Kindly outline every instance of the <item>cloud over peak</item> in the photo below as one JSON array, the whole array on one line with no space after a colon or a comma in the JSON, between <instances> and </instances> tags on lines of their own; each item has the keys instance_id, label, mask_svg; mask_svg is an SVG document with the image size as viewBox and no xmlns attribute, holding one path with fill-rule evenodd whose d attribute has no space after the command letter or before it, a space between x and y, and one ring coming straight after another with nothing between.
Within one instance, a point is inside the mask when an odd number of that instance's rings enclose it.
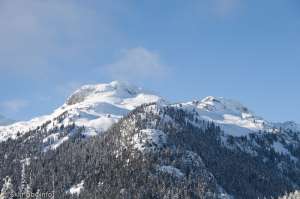
<instances>
[{"instance_id":1,"label":"cloud over peak","mask_svg":"<svg viewBox=\"0 0 300 199\"><path fill-rule=\"evenodd\" d=\"M220 16L221 17L225 17L233 14L236 10L239 5L239 0L215 0L215 10L216 14Z\"/></svg>"},{"instance_id":2,"label":"cloud over peak","mask_svg":"<svg viewBox=\"0 0 300 199\"><path fill-rule=\"evenodd\" d=\"M120 56L118 60L111 64L106 65L106 69L113 79L117 79L129 81L136 80L146 80L159 78L164 75L167 68L162 62L160 57L158 53L154 52L142 47L137 47L129 49L122 51Z\"/></svg>"}]
</instances>

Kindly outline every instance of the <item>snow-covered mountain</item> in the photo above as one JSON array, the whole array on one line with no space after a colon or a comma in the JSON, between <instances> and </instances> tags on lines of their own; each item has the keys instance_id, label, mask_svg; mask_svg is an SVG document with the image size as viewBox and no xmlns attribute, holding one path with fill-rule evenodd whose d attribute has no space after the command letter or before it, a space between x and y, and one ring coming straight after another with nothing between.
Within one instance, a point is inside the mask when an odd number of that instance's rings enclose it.
<instances>
[{"instance_id":1,"label":"snow-covered mountain","mask_svg":"<svg viewBox=\"0 0 300 199\"><path fill-rule=\"evenodd\" d=\"M39 117L27 122L20 122L7 126L0 127L0 179L10 176L16 189L27 180L23 177L23 166L26 166L28 182L34 190L52 191L53 187L48 180L55 180L55 192L63 198L70 198L74 193L79 199L94 198L194 198L230 199L275 198L300 189L300 126L293 122L275 123L260 117L241 103L220 97L207 97L202 100L179 103L168 103L160 97L152 93L128 84L115 81L107 84L89 85L81 87L68 98L64 104L49 115Z\"/></svg>"},{"instance_id":2,"label":"snow-covered mountain","mask_svg":"<svg viewBox=\"0 0 300 199\"><path fill-rule=\"evenodd\" d=\"M285 130L300 131L300 126L294 122L290 122L278 123L271 122L257 115L239 102L221 97L217 97L209 96L200 101L195 101L183 103L175 104L174 106L182 107L188 110L198 112L196 113L200 115L199 119L211 121L221 126L225 133L235 136L241 136L246 135L252 132L271 132L276 133L281 130Z\"/></svg>"},{"instance_id":3,"label":"snow-covered mountain","mask_svg":"<svg viewBox=\"0 0 300 199\"><path fill-rule=\"evenodd\" d=\"M30 121L24 122L19 122L12 125L0 127L0 141L9 138L14 138L27 132L35 129L42 125L46 125L48 130L57 127L66 126L74 123L77 126L83 126L86 128L85 135L95 135L108 129L113 124L133 109L145 103L158 102L166 105L166 101L159 96L135 86L117 81L113 82L106 84L87 85L83 86L72 94L61 107L55 110L52 114L35 118ZM199 119L213 122L217 124L228 134L235 136L243 136L253 132L271 132L276 133L282 130L300 131L300 125L294 122L274 123L259 117L245 106L238 102L226 98L209 96L201 100L197 100L189 102L171 104L172 106L182 108L186 110L194 112L199 115Z\"/></svg>"},{"instance_id":4,"label":"snow-covered mountain","mask_svg":"<svg viewBox=\"0 0 300 199\"><path fill-rule=\"evenodd\" d=\"M134 86L122 82L114 81L107 84L87 85L83 86L72 94L62 106L55 110L52 114L38 117L26 122L20 122L7 126L0 127L0 141L6 140L10 138L14 139L23 134L31 130L34 130L41 126L45 126L49 130L55 128L59 128L63 125L66 126L74 123L77 126L84 126L86 130L85 135L94 135L107 129L114 123L118 121L119 119L130 111L144 103L157 102L165 103L164 102L161 97Z\"/></svg>"},{"instance_id":5,"label":"snow-covered mountain","mask_svg":"<svg viewBox=\"0 0 300 199\"><path fill-rule=\"evenodd\" d=\"M189 150L196 151L207 167L211 171L217 169L211 174L217 178L222 190L225 190L237 198L263 198L263 196L259 196L258 192L271 198L270 196L276 195L286 189L285 186L295 189L299 189L300 181L299 159L300 139L300 134L299 129L296 131L290 131L291 122L289 125L279 124L277 128L273 123L267 121L257 116L240 103L222 98L208 97L201 101L169 105L165 105L149 104L138 108L129 115L120 125L122 139L121 146L125 147L126 152L131 147L143 153L151 153L162 150L168 145L177 150L185 147ZM176 176L185 176L177 163L167 166L168 172ZM165 163L160 165L162 170L165 170ZM243 184L244 188L240 190L239 184ZM225 192L224 198L230 198ZM197 158L193 158L192 162L195 163ZM218 175L225 171L225 175ZM174 160L185 159L181 157ZM221 131L217 129L221 126Z\"/></svg>"},{"instance_id":6,"label":"snow-covered mountain","mask_svg":"<svg viewBox=\"0 0 300 199\"><path fill-rule=\"evenodd\" d=\"M0 115L0 126L3 126L11 124L15 121L12 120L7 118L2 115Z\"/></svg>"}]
</instances>

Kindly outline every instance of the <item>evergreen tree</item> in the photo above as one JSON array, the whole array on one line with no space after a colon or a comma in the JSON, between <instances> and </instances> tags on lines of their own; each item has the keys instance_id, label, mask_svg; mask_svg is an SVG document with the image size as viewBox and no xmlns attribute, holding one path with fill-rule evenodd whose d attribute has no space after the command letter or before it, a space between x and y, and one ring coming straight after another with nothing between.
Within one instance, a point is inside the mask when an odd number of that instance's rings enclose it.
<instances>
[{"instance_id":1,"label":"evergreen tree","mask_svg":"<svg viewBox=\"0 0 300 199\"><path fill-rule=\"evenodd\" d=\"M19 194L21 198L25 198L26 188L27 188L26 177L26 171L25 162L22 163L21 179L19 190Z\"/></svg>"},{"instance_id":2,"label":"evergreen tree","mask_svg":"<svg viewBox=\"0 0 300 199\"><path fill-rule=\"evenodd\" d=\"M11 182L11 178L7 176L4 180L4 182L3 186L1 190L0 199L14 199L15 197L15 193L13 189L13 184Z\"/></svg>"},{"instance_id":3,"label":"evergreen tree","mask_svg":"<svg viewBox=\"0 0 300 199\"><path fill-rule=\"evenodd\" d=\"M27 184L25 192L25 199L30 199L32 194L32 189L31 180L30 178L30 183Z\"/></svg>"}]
</instances>

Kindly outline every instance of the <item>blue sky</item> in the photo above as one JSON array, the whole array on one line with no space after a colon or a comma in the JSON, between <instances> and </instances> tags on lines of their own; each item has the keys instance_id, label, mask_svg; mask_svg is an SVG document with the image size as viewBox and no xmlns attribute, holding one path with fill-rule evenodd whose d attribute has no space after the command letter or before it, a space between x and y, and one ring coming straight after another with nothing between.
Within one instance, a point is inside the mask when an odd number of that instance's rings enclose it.
<instances>
[{"instance_id":1,"label":"blue sky","mask_svg":"<svg viewBox=\"0 0 300 199\"><path fill-rule=\"evenodd\" d=\"M260 115L272 121L294 120L300 123L300 94L299 90L300 80L300 4L298 0L253 0L249 1L239 0L168 0L164 1L110 0L71 1L67 0L0 0L0 114L20 120L49 113L64 102L66 97L82 84L108 82L115 79L124 80L153 91L172 101L182 101L202 98L209 95L222 96L240 101Z\"/></svg>"}]
</instances>

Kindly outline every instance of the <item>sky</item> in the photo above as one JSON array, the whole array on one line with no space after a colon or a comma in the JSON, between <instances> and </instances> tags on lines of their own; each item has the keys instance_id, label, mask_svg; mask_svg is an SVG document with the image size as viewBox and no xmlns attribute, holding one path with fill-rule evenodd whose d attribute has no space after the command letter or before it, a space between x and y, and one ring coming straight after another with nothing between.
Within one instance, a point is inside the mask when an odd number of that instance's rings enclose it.
<instances>
[{"instance_id":1,"label":"sky","mask_svg":"<svg viewBox=\"0 0 300 199\"><path fill-rule=\"evenodd\" d=\"M300 2L296 0L184 0L154 0L150 1L140 0L90 0L86 1L72 0L0 0L0 114L18 120L26 120L41 115L48 114L61 105L74 90L85 84L103 83L115 80L125 81L155 92L170 101L177 102L203 98L207 96L221 96L239 101L261 116L272 121L280 121L293 120L300 123Z\"/></svg>"}]
</instances>

